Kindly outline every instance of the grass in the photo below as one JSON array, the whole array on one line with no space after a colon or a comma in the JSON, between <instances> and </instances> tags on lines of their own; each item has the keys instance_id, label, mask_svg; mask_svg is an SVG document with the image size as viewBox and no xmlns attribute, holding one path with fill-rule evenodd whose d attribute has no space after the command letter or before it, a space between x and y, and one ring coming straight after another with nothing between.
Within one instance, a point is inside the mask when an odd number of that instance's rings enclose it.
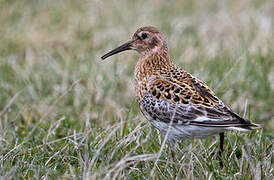
<instances>
[{"instance_id":1,"label":"grass","mask_svg":"<svg viewBox=\"0 0 274 180\"><path fill-rule=\"evenodd\" d=\"M274 100L274 54L273 50L274 4L270 1L198 1L190 0L181 2L135 1L66 1L0 0L0 117L0 179L142 179L152 177L156 179L273 179L274 154ZM164 138L150 126L141 114L134 97L133 72L138 57L136 53L130 52L124 53L103 62L99 59L105 52L128 40L137 28L146 25L157 26L166 35L172 59L180 66L206 82L226 104L238 113L255 122L264 125L263 129L246 133L228 132L225 139L224 168L221 169L217 158L219 139L214 137L201 140L187 140L180 142L179 147L176 151L176 161L172 160L169 147L165 144L163 151L160 151Z\"/></svg>"}]
</instances>

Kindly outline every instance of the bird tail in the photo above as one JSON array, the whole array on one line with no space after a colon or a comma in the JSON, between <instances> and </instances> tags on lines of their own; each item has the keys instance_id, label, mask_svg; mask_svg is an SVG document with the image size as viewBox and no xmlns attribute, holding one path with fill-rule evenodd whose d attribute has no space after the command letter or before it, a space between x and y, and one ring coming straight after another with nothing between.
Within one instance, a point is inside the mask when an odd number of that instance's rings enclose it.
<instances>
[{"instance_id":1,"label":"bird tail","mask_svg":"<svg viewBox=\"0 0 274 180\"><path fill-rule=\"evenodd\" d=\"M232 130L245 131L245 132L255 129L261 128L261 125L252 123L249 121L245 121L248 123L244 124L239 124L228 127L225 129Z\"/></svg>"},{"instance_id":2,"label":"bird tail","mask_svg":"<svg viewBox=\"0 0 274 180\"><path fill-rule=\"evenodd\" d=\"M230 130L247 131L253 130L254 129L261 128L262 126L258 124L255 124L250 121L243 118L236 114L231 111L230 113L233 118L233 120L215 121L190 121L190 124L193 125L205 127L213 127L225 129Z\"/></svg>"},{"instance_id":3,"label":"bird tail","mask_svg":"<svg viewBox=\"0 0 274 180\"><path fill-rule=\"evenodd\" d=\"M232 130L245 131L249 131L255 129L257 129L263 127L259 124L252 123L252 122L241 117L235 113L231 111L229 111L229 113L240 121L240 123L227 128L227 129Z\"/></svg>"}]
</instances>

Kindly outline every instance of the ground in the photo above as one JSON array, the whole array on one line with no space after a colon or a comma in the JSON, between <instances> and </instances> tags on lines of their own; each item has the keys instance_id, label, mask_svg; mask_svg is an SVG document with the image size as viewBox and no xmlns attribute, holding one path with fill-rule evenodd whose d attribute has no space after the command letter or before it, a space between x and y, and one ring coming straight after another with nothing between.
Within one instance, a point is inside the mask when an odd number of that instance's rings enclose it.
<instances>
[{"instance_id":1,"label":"ground","mask_svg":"<svg viewBox=\"0 0 274 180\"><path fill-rule=\"evenodd\" d=\"M274 163L274 100L274 2L266 0L222 1L215 0L211 1L188 0L184 1L118 1L28 0L0 0L0 168L0 176L4 179L54 178L65 179L116 179L143 179L151 176L158 179L274 179L273 171ZM207 83L225 103L242 116L263 125L262 129L246 133L228 132L225 138L225 150L223 155L224 167L220 167L218 156L219 139L214 137L201 140L185 140L179 143L173 160L168 145L162 144L164 139L143 117L135 100L133 79L134 67L138 59L137 52L125 52L103 61L100 58L104 53L127 41L138 27L154 25L166 35L171 57L175 63Z\"/></svg>"}]
</instances>

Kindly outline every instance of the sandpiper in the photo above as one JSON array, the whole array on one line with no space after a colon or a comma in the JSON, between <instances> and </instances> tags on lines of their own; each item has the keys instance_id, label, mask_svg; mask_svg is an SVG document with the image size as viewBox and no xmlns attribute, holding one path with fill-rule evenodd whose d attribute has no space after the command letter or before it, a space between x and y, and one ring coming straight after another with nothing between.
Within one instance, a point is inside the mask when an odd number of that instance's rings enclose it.
<instances>
[{"instance_id":1,"label":"sandpiper","mask_svg":"<svg viewBox=\"0 0 274 180\"><path fill-rule=\"evenodd\" d=\"M174 64L170 58L168 52L168 47L164 35L154 27L142 27L135 32L132 39L101 57L103 59L126 50L135 50L141 55L135 69L135 90L137 101L142 112L148 121L165 136L167 136L167 140L171 147L175 146L177 141L187 138L201 138L218 134L220 135L220 154L223 150L224 132L228 130L232 130L247 131L252 130L252 127L258 127L259 125L252 123L236 114L218 98L210 88L203 82L184 70Z\"/></svg>"}]
</instances>

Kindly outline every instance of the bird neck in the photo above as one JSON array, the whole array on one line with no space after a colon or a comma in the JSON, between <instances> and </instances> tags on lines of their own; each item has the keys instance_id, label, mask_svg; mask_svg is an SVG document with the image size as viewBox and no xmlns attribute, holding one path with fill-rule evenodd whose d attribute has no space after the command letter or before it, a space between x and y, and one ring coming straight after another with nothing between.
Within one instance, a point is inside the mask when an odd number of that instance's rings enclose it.
<instances>
[{"instance_id":1,"label":"bird neck","mask_svg":"<svg viewBox=\"0 0 274 180\"><path fill-rule=\"evenodd\" d=\"M137 64L135 69L135 73L136 79L140 80L147 76L150 76L155 74L159 74L160 71L166 69L170 69L170 68L173 64L168 54L168 51L158 51L156 52L155 52L141 56Z\"/></svg>"}]
</instances>

